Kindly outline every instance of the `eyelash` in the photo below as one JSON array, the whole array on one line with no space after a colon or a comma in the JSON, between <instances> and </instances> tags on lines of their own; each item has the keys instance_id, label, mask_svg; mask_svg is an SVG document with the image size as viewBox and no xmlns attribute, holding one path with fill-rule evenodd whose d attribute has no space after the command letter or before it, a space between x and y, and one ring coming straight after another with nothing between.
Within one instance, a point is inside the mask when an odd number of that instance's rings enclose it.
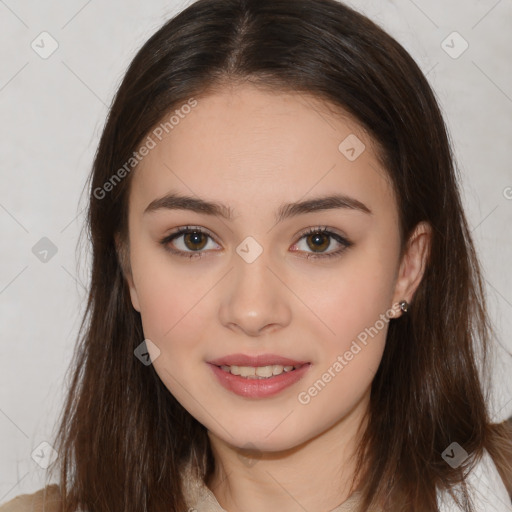
<instances>
[{"instance_id":1,"label":"eyelash","mask_svg":"<svg viewBox=\"0 0 512 512\"><path fill-rule=\"evenodd\" d=\"M354 244L348 240L335 232L330 231L328 227L321 226L310 228L302 233L298 241L310 235L317 234L321 234L326 235L332 238L342 245L341 248L333 252L323 254L307 253L303 257L307 259L320 259L338 256ZM184 234L197 233L206 235L212 239L215 239L210 233L199 227L185 226L166 236L160 242L168 252L188 259L197 258L202 258L204 252L196 251L183 251L170 248L170 242Z\"/></svg>"}]
</instances>

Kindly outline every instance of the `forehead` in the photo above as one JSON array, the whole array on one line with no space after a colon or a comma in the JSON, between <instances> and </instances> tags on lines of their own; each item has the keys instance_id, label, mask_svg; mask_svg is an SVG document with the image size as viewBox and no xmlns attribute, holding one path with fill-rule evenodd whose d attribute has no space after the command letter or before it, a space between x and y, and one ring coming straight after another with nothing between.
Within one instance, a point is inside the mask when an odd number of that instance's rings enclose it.
<instances>
[{"instance_id":1,"label":"forehead","mask_svg":"<svg viewBox=\"0 0 512 512\"><path fill-rule=\"evenodd\" d=\"M162 123L149 134L154 146L138 165L132 178L129 208L142 210L152 201L172 190L228 203L236 215L261 211L261 207L315 195L337 192L352 196L366 204L371 203L377 210L394 202L392 190L387 175L378 160L373 141L360 125L346 113L310 95L266 90L249 85L225 89L196 99L195 107L178 110L170 123L171 113L163 117Z\"/></svg>"}]
</instances>

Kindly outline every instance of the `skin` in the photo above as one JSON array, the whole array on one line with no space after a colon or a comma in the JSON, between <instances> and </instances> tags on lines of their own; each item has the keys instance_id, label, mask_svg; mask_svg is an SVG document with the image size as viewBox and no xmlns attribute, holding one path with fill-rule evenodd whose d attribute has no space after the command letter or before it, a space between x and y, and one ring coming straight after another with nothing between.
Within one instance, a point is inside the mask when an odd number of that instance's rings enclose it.
<instances>
[{"instance_id":1,"label":"skin","mask_svg":"<svg viewBox=\"0 0 512 512\"><path fill-rule=\"evenodd\" d=\"M329 110L325 104L311 96L265 90L242 84L198 99L198 104L143 160L132 176L129 204L129 264L125 272L134 308L141 313L144 333L161 351L152 363L166 387L189 412L207 428L216 461L215 475L207 484L225 510L255 512L277 509L285 512L330 510L349 498L354 467L353 454L370 398L370 387L384 352L388 322L318 394L305 405L297 397L313 385L350 347L355 338L401 300L411 301L423 275L431 233L428 225L420 224L411 238L404 258L400 260L397 204L384 169L379 165L370 136L352 119ZM261 399L243 398L221 387L206 361L233 353L257 354L272 353L313 363L304 378L273 397ZM306 213L275 224L274 213L281 204L333 193L344 193L359 200L372 210L372 215L349 209L335 209ZM233 220L182 210L163 209L143 214L149 203L172 191L224 203L234 210ZM198 245L204 257L190 259L169 253L159 241L178 228L186 225L206 229L215 237L186 243L183 235L167 245L190 253ZM354 243L335 258L308 259L299 255L334 252L343 246L328 236L319 250L301 234L306 228L326 226ZM337 148L349 134L355 134L367 147L355 161L350 161ZM262 246L263 253L250 264L238 255L236 247L249 235Z\"/></svg>"}]
</instances>

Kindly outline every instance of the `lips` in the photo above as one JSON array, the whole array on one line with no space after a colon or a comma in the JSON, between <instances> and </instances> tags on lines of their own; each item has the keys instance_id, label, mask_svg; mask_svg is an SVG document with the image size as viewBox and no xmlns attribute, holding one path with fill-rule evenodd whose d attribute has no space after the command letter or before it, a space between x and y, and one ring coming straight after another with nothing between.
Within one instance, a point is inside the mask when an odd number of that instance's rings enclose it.
<instances>
[{"instance_id":1,"label":"lips","mask_svg":"<svg viewBox=\"0 0 512 512\"><path fill-rule=\"evenodd\" d=\"M242 366L259 367L275 365L300 367L309 362L306 361L296 360L273 354L263 354L255 356L252 356L244 354L232 354L227 356L226 356L209 361L208 362L216 366Z\"/></svg>"},{"instance_id":2,"label":"lips","mask_svg":"<svg viewBox=\"0 0 512 512\"><path fill-rule=\"evenodd\" d=\"M303 378L309 371L311 367L311 363L306 363L292 370L262 379L252 377L245 377L233 374L225 369L227 365L218 366L212 363L207 363L219 383L226 389L231 392L242 397L250 399L260 399L269 398L278 394L291 387ZM296 363L300 363L300 361L275 357L271 360L277 360ZM234 360L239 361L243 360L238 356ZM293 365L288 365L289 369L293 368ZM249 359L254 362L254 357ZM240 365L239 369L245 368ZM224 359L219 359L221 363ZM279 367L283 370L283 365ZM269 359L263 359L265 362Z\"/></svg>"}]
</instances>

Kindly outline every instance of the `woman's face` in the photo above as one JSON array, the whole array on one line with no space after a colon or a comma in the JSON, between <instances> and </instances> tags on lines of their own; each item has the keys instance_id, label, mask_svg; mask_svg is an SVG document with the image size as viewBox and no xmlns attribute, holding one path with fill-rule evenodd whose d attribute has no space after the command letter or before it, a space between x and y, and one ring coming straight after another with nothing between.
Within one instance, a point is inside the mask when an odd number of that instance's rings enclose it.
<instances>
[{"instance_id":1,"label":"woman's face","mask_svg":"<svg viewBox=\"0 0 512 512\"><path fill-rule=\"evenodd\" d=\"M198 99L193 108L182 108L171 124L153 130L149 150L133 174L129 202L129 258L132 274L127 276L133 305L140 314L156 372L174 397L216 437L239 448L248 445L271 451L290 449L321 434L353 414L367 409L370 385L380 363L393 306L402 299L410 300L421 276L418 251L411 250L409 259L399 262L400 244L396 203L390 186L372 148L372 141L353 120L329 113L323 104L311 96L268 92L246 85ZM181 228L189 231L171 237Z\"/></svg>"}]
</instances>

